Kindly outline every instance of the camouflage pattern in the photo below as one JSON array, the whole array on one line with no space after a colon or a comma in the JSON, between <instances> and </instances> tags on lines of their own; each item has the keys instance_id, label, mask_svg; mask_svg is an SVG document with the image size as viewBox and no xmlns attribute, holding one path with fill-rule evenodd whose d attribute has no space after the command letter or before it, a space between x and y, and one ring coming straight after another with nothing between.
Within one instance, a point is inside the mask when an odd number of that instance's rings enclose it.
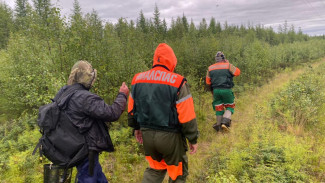
<instances>
[{"instance_id":1,"label":"camouflage pattern","mask_svg":"<svg viewBox=\"0 0 325 183\"><path fill-rule=\"evenodd\" d=\"M68 85L72 85L76 83L82 84L85 87L89 89L91 88L96 80L97 76L97 70L92 68L92 66L89 62L85 61L79 61L75 63L71 70L71 72L67 83Z\"/></svg>"},{"instance_id":2,"label":"camouflage pattern","mask_svg":"<svg viewBox=\"0 0 325 183\"><path fill-rule=\"evenodd\" d=\"M224 52L218 51L216 55L215 54L215 58L216 62L219 62L225 60L225 57L223 53Z\"/></svg>"}]
</instances>

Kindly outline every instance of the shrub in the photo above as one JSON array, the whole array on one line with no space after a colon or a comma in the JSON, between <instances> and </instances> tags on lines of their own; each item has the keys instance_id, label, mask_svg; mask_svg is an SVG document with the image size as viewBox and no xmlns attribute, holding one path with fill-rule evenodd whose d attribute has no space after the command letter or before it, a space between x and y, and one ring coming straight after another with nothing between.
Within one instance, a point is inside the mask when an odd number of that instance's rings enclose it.
<instances>
[{"instance_id":1,"label":"shrub","mask_svg":"<svg viewBox=\"0 0 325 183\"><path fill-rule=\"evenodd\" d=\"M283 90L276 96L271 100L270 104L272 111L273 117L277 118L277 124L282 128L291 129L298 129L303 130L304 128L311 129L317 127L321 123L318 119L318 114L320 110L322 105L325 101L325 93L322 91L325 85L324 81L325 77L318 69L312 69L312 67L309 71L301 76L296 80L292 82Z\"/></svg>"}]
</instances>

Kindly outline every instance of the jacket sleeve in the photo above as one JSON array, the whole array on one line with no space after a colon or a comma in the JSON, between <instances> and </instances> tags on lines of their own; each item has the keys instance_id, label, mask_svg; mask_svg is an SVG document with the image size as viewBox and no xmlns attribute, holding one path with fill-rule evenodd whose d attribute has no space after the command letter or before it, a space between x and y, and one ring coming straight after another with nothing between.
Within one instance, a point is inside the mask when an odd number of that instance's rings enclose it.
<instances>
[{"instance_id":1,"label":"jacket sleeve","mask_svg":"<svg viewBox=\"0 0 325 183\"><path fill-rule=\"evenodd\" d=\"M137 122L134 116L134 100L132 96L132 94L130 91L128 106L128 126L134 128L135 130L139 130L140 128L139 124Z\"/></svg>"},{"instance_id":2,"label":"jacket sleeve","mask_svg":"<svg viewBox=\"0 0 325 183\"><path fill-rule=\"evenodd\" d=\"M210 73L208 69L206 77L206 91L211 91L212 90L211 83Z\"/></svg>"},{"instance_id":3,"label":"jacket sleeve","mask_svg":"<svg viewBox=\"0 0 325 183\"><path fill-rule=\"evenodd\" d=\"M111 105L106 104L104 100L98 96L94 94L90 93L92 94L86 96L83 101L83 107L84 113L93 118L99 119L104 121L111 122L118 120L124 110L125 110L127 101L127 96L123 93L120 92L117 96L113 104Z\"/></svg>"},{"instance_id":4,"label":"jacket sleeve","mask_svg":"<svg viewBox=\"0 0 325 183\"><path fill-rule=\"evenodd\" d=\"M188 84L185 82L181 88L179 94L178 93L178 98L176 102L176 105L178 116L179 121L182 127L182 132L183 134L188 140L191 144L195 144L197 143L198 133L197 123L196 119L196 115L194 109L194 104L192 96L190 92Z\"/></svg>"},{"instance_id":5,"label":"jacket sleeve","mask_svg":"<svg viewBox=\"0 0 325 183\"><path fill-rule=\"evenodd\" d=\"M234 76L239 76L240 74L240 69L231 64L229 64L229 69L230 73Z\"/></svg>"}]
</instances>

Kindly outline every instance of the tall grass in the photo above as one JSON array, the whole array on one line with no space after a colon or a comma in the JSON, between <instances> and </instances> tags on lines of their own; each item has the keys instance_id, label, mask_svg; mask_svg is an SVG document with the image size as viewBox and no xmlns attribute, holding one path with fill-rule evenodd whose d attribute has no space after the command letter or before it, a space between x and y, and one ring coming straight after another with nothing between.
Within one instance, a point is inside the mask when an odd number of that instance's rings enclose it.
<instances>
[{"instance_id":1,"label":"tall grass","mask_svg":"<svg viewBox=\"0 0 325 183\"><path fill-rule=\"evenodd\" d=\"M265 99L249 106L249 101L245 102L247 107L251 107L254 111L254 117L242 124L235 125L233 134L226 135L220 143L225 142L225 144L217 144L213 152L213 156L206 162L209 166L207 176L209 182L324 182L325 178L325 150L324 145L325 139L322 131L324 131L323 115L324 111L323 104L325 88L324 89L323 76L319 73L325 68L324 64L315 68L308 68L306 72L297 79L291 82L272 97L265 96ZM241 113L242 116L250 114Z\"/></svg>"}]
</instances>

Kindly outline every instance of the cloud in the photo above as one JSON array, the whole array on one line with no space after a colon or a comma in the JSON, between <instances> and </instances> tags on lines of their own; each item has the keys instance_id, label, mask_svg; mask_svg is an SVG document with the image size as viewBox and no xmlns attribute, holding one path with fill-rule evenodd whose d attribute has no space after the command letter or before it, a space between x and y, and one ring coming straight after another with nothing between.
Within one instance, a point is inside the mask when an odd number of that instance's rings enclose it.
<instances>
[{"instance_id":1,"label":"cloud","mask_svg":"<svg viewBox=\"0 0 325 183\"><path fill-rule=\"evenodd\" d=\"M139 16L139 12L142 10L146 18L153 17L155 4L157 4L160 11L160 17L170 23L171 19L185 14L188 20L193 20L197 26L204 17L208 22L212 16L223 24L226 20L229 25L237 25L246 24L254 25L261 24L267 26L272 26L276 31L278 25L287 21L289 25L293 24L296 28L301 27L302 31L311 35L321 34L325 34L325 1L321 0L261 0L176 0L166 0L162 1L142 0L79 0L82 12L87 13L91 12L95 10L103 20L115 23L121 17L131 20L136 20ZM73 0L62 0L52 3L60 6L62 10L62 15L68 16L73 8ZM5 0L6 3L12 6L14 0Z\"/></svg>"}]
</instances>

